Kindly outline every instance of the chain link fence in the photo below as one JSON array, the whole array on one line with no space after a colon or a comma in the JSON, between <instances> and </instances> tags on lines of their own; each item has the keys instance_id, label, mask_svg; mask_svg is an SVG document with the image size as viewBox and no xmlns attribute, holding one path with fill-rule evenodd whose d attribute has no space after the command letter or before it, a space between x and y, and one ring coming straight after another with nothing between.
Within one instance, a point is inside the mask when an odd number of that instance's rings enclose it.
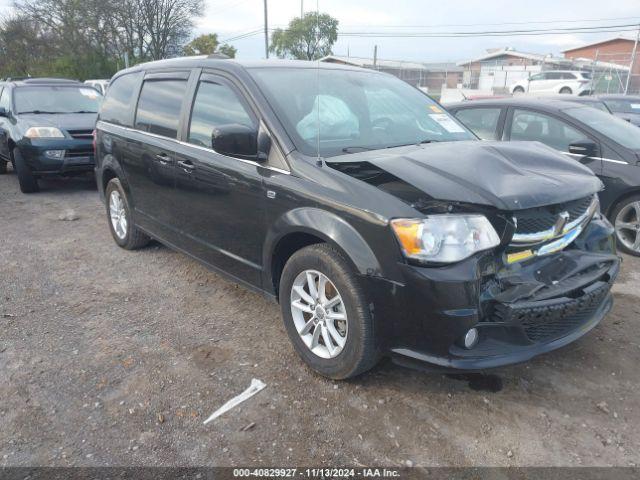
<instances>
[{"instance_id":1,"label":"chain link fence","mask_svg":"<svg viewBox=\"0 0 640 480\"><path fill-rule=\"evenodd\" d=\"M421 89L437 100L445 101L456 101L465 99L510 94L511 88L516 82L527 79L538 73L556 70L585 71L591 73L594 94L617 94L626 93L640 96L640 51L638 51L636 61L632 63L632 55L628 53L596 53L595 58L591 59L582 58L576 59L549 57L549 60L526 62L522 61L516 65L500 60L463 64L452 62L443 62L439 63L380 60L346 57L333 57L332 61L339 63L347 63L392 74L406 82Z\"/></svg>"}]
</instances>

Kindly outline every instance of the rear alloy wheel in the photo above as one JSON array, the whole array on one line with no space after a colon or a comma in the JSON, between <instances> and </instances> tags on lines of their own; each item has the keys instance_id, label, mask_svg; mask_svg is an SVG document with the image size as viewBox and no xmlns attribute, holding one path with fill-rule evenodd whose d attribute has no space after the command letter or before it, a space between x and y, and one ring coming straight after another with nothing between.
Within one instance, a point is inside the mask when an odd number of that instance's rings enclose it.
<instances>
[{"instance_id":1,"label":"rear alloy wheel","mask_svg":"<svg viewBox=\"0 0 640 480\"><path fill-rule=\"evenodd\" d=\"M125 249L130 250L141 248L149 243L150 238L139 229L133 222L129 205L126 195L119 179L115 178L109 181L105 190L106 206L110 230L114 239L119 246Z\"/></svg>"},{"instance_id":2,"label":"rear alloy wheel","mask_svg":"<svg viewBox=\"0 0 640 480\"><path fill-rule=\"evenodd\" d=\"M621 250L631 255L640 256L640 196L633 196L617 205L612 213L612 216L618 244Z\"/></svg>"},{"instance_id":3,"label":"rear alloy wheel","mask_svg":"<svg viewBox=\"0 0 640 480\"><path fill-rule=\"evenodd\" d=\"M344 379L356 376L373 367L379 358L370 307L353 267L339 250L327 244L317 244L303 248L292 255L284 267L280 281L279 296L285 328L298 354L311 368L320 374L333 379Z\"/></svg>"},{"instance_id":4,"label":"rear alloy wheel","mask_svg":"<svg viewBox=\"0 0 640 480\"><path fill-rule=\"evenodd\" d=\"M571 89L572 88L566 87L562 87L559 92L561 94L571 94L573 93Z\"/></svg>"}]
</instances>

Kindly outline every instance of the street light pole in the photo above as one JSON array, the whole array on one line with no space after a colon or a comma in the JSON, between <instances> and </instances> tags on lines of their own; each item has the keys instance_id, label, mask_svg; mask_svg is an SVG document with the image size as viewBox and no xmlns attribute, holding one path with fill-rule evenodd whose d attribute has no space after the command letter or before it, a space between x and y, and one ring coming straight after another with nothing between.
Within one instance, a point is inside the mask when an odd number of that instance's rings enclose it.
<instances>
[{"instance_id":1,"label":"street light pole","mask_svg":"<svg viewBox=\"0 0 640 480\"><path fill-rule=\"evenodd\" d=\"M639 24L634 46L632 52L632 57L630 62L629 71L626 81L625 89L624 93L628 95L629 84L630 86L630 81L632 76L636 58L638 43L640 39L640 26Z\"/></svg>"},{"instance_id":2,"label":"street light pole","mask_svg":"<svg viewBox=\"0 0 640 480\"><path fill-rule=\"evenodd\" d=\"M267 0L264 0L264 29L265 51L265 58L268 59L269 57L269 48L268 27L268 21L267 4Z\"/></svg>"}]
</instances>

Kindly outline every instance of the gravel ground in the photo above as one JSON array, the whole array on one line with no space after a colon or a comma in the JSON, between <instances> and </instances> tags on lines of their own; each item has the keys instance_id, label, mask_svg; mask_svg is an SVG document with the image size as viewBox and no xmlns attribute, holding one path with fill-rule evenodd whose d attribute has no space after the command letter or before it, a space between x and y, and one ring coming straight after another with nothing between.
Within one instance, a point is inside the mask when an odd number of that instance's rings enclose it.
<instances>
[{"instance_id":1,"label":"gravel ground","mask_svg":"<svg viewBox=\"0 0 640 480\"><path fill-rule=\"evenodd\" d=\"M640 464L639 326L640 259L625 257L621 277L615 287L615 307L598 328L576 343L527 363L464 378L412 371L384 362L367 374L348 382L331 382L310 372L295 355L282 325L278 306L206 270L189 258L156 244L135 253L119 249L109 236L104 209L91 181L81 179L48 181L39 195L21 195L13 172L0 177L2 247L0 257L0 466L207 465L338 466L342 465L517 466L626 466ZM248 386L252 378L262 379L268 386L254 397L206 426L202 422L216 409Z\"/></svg>"}]
</instances>

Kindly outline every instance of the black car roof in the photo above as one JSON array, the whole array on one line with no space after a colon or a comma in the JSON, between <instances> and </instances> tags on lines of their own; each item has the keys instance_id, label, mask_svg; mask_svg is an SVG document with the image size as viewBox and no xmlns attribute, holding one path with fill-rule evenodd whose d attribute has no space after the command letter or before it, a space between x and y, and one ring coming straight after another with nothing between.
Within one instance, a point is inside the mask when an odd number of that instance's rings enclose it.
<instances>
[{"instance_id":1,"label":"black car roof","mask_svg":"<svg viewBox=\"0 0 640 480\"><path fill-rule=\"evenodd\" d=\"M514 106L542 108L551 111L556 111L571 108L579 107L578 102L572 101L560 100L555 97L520 97L492 99L486 99L452 103L444 106L449 109L464 107L485 106L503 106Z\"/></svg>"},{"instance_id":2,"label":"black car roof","mask_svg":"<svg viewBox=\"0 0 640 480\"><path fill-rule=\"evenodd\" d=\"M323 62L296 60L273 59L269 60L247 60L225 59L215 58L203 56L193 56L191 57L183 57L143 63L117 73L114 78L121 75L138 71L158 70L180 68L214 68L233 72L247 69L268 68L299 69L345 70L358 71L366 71L372 73L380 73L373 70L363 69L358 67L328 62Z\"/></svg>"}]
</instances>

